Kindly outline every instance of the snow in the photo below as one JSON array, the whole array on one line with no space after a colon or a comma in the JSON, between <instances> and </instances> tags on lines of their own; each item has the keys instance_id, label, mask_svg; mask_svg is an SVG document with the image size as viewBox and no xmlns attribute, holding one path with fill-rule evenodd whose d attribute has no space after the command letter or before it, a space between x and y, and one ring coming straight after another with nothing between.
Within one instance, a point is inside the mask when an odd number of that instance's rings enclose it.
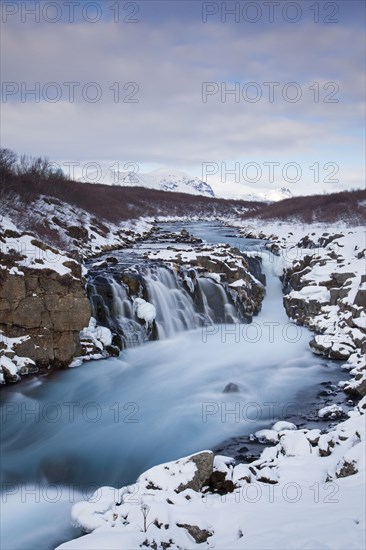
<instances>
[{"instance_id":1,"label":"snow","mask_svg":"<svg viewBox=\"0 0 366 550\"><path fill-rule=\"evenodd\" d=\"M291 291L291 297L295 298L299 298L314 299L319 302L324 304L329 303L330 297L330 292L323 287L312 285L314 286L307 286L303 287L300 291Z\"/></svg>"},{"instance_id":2,"label":"snow","mask_svg":"<svg viewBox=\"0 0 366 550\"><path fill-rule=\"evenodd\" d=\"M306 435L303 431L294 431L286 431L281 435L280 442L281 450L285 455L290 457L297 456L303 456L308 454L312 452L311 447Z\"/></svg>"},{"instance_id":3,"label":"snow","mask_svg":"<svg viewBox=\"0 0 366 550\"><path fill-rule=\"evenodd\" d=\"M104 351L106 347L111 346L113 337L111 331L106 327L98 325L95 318L91 317L89 323L88 327L84 327L80 332L80 343L83 350L83 355L79 357L75 357L69 367L74 368L81 366L84 361L95 360L100 359L109 355ZM97 349L97 353L93 352Z\"/></svg>"},{"instance_id":4,"label":"snow","mask_svg":"<svg viewBox=\"0 0 366 550\"><path fill-rule=\"evenodd\" d=\"M274 430L278 432L280 432L284 430L297 430L297 426L294 424L290 422L286 421L278 421L272 426L272 430Z\"/></svg>"},{"instance_id":5,"label":"snow","mask_svg":"<svg viewBox=\"0 0 366 550\"><path fill-rule=\"evenodd\" d=\"M34 366L35 362L30 358L18 356L15 352L16 346L27 340L30 337L26 336L15 338L6 337L0 329L0 342L2 343L2 347L0 357L0 384L5 384L4 369L16 380L19 380L21 372L25 374L28 372L28 367Z\"/></svg>"},{"instance_id":6,"label":"snow","mask_svg":"<svg viewBox=\"0 0 366 550\"><path fill-rule=\"evenodd\" d=\"M366 316L364 315L362 316L357 318L353 318L352 320L353 324L362 329L366 330Z\"/></svg>"},{"instance_id":7,"label":"snow","mask_svg":"<svg viewBox=\"0 0 366 550\"><path fill-rule=\"evenodd\" d=\"M270 442L277 443L279 439L278 431L274 430L264 429L256 432L255 435L258 440L262 442Z\"/></svg>"},{"instance_id":8,"label":"snow","mask_svg":"<svg viewBox=\"0 0 366 550\"><path fill-rule=\"evenodd\" d=\"M247 283L242 279L240 279L228 285L231 287L236 288L240 287L247 286Z\"/></svg>"},{"instance_id":9,"label":"snow","mask_svg":"<svg viewBox=\"0 0 366 550\"><path fill-rule=\"evenodd\" d=\"M155 320L156 316L156 309L154 305L148 302L141 298L137 298L133 301L136 308L136 313L138 318L145 321L146 327L150 324Z\"/></svg>"},{"instance_id":10,"label":"snow","mask_svg":"<svg viewBox=\"0 0 366 550\"><path fill-rule=\"evenodd\" d=\"M222 496L210 493L201 493L188 489L179 494L174 491L182 480L186 480L194 474L187 458L154 467L140 476L130 494L128 488L114 489L107 487L101 489L89 500L73 506L73 520L92 533L59 546L58 550L137 548L145 541L159 545L172 539L174 548L192 549L199 546L181 525L196 525L210 533L207 542L210 547L237 549L249 548L253 550L323 548L330 550L349 548L363 549L365 544L365 503L364 499L365 465L364 447L365 437L364 412L354 412L352 417L340 424L330 432L328 439L337 442L326 457L319 454L317 445L310 444L314 430L286 431L271 450L273 458L268 462L268 453L263 453L261 458L250 465L242 464L231 466L231 458L219 457L215 463L236 485L235 491ZM354 465L356 473L347 477L337 477L345 463ZM144 532L142 511L144 505L147 511L147 528Z\"/></svg>"},{"instance_id":11,"label":"snow","mask_svg":"<svg viewBox=\"0 0 366 550\"><path fill-rule=\"evenodd\" d=\"M23 275L22 267L25 267L40 270L49 269L63 275L72 273L70 268L65 266L65 262L75 262L72 258L68 257L66 253L58 251L50 247L42 247L38 246L39 242L33 235L26 234L22 234L17 237L5 237L0 242L0 251L4 254L9 254L13 250L20 255L16 260L16 266L10 269L10 273L19 275ZM0 269L8 269L5 267L0 264ZM3 219L2 224L5 223Z\"/></svg>"},{"instance_id":12,"label":"snow","mask_svg":"<svg viewBox=\"0 0 366 550\"><path fill-rule=\"evenodd\" d=\"M121 171L109 169L102 172L101 177L98 172L88 173L88 179L82 179L82 181L86 181L90 183L101 183L109 185L118 185L132 187L138 186L153 189L186 193L197 195L214 196L214 192L211 186L199 178L178 170L166 168L160 168L147 173Z\"/></svg>"},{"instance_id":13,"label":"snow","mask_svg":"<svg viewBox=\"0 0 366 550\"><path fill-rule=\"evenodd\" d=\"M184 524L196 525L213 533L201 547L266 549L323 548L328 550L365 547L365 511L364 507L365 461L365 423L363 398L349 414L349 418L322 435L319 430L298 429L293 423L282 421L256 432L256 437L273 442L275 446L264 449L261 457L250 465L242 464L234 465L230 457L215 457L215 469L224 472L237 486L235 492L224 496L187 490L180 494L175 493L178 485L187 481L196 471L189 457L153 467L139 477L132 489L104 487L98 490L92 498L74 505L71 519L92 533L61 545L62 550L138 548L147 541L160 547L173 539L172 548L196 548L197 544L184 528L177 526ZM289 297L315 301L322 305L320 314L311 319L312 328L323 332L315 337L323 345L329 342L328 350L344 352L349 358L344 367L355 378L342 383L344 388L357 388L365 377L365 366L354 340L364 336L365 316L354 303L357 292L365 288L365 283L360 284L365 262L356 258L355 247L364 236L361 228L348 229L344 223L330 230L345 233L327 246L308 250L297 246L299 239L308 233L315 242L329 227L319 225L309 226L290 223L260 224L254 221L251 231L266 232L279 245L280 255L273 268L280 275L298 259L310 254L315 264L304 278L307 284L299 291L291 291ZM347 296L330 306L330 292L321 284L334 274L353 272ZM112 341L111 333L93 319L81 334L91 340L100 351ZM116 237L112 231L105 237L91 231L89 219L88 232L96 238L89 251L95 253L103 247L126 243L130 237ZM197 259L197 253L190 248L178 247L177 251L151 251L150 258L174 261L178 254L187 262ZM54 264L59 273L71 273L63 264L67 256L45 258L43 264L34 263L34 253L26 252L25 264L41 269ZM135 302L137 316L147 324L152 323L156 316L155 306L138 297ZM15 376L26 363L27 359L2 355L0 364ZM337 404L319 410L320 418L343 411ZM338 477L346 464L353 464L357 472L347 477ZM148 525L145 533L141 505L149 506ZM342 267L326 256L335 249L339 255ZM144 220L134 227L141 232L148 230L149 222ZM217 248L219 260L230 258L225 248ZM15 342L4 338L9 352ZM155 519L169 527L159 528L153 523ZM23 241L27 247L32 237L25 235ZM13 272L22 272L20 262ZM81 360L76 358L72 366L78 366ZM257 490L258 500L250 495ZM319 265L317 258L321 261L326 259L325 265ZM352 310L350 319L347 309L348 304ZM352 329L346 319L358 328ZM231 286L240 286L238 281Z\"/></svg>"},{"instance_id":14,"label":"snow","mask_svg":"<svg viewBox=\"0 0 366 550\"><path fill-rule=\"evenodd\" d=\"M220 274L216 273L205 273L204 276L213 280L218 283L222 282L221 281L221 277Z\"/></svg>"},{"instance_id":15,"label":"snow","mask_svg":"<svg viewBox=\"0 0 366 550\"><path fill-rule=\"evenodd\" d=\"M16 366L8 357L4 356L0 356L0 369L5 368L8 370L11 375L17 375L17 372L18 370Z\"/></svg>"},{"instance_id":16,"label":"snow","mask_svg":"<svg viewBox=\"0 0 366 550\"><path fill-rule=\"evenodd\" d=\"M345 413L344 412L341 406L334 404L327 406L319 410L318 413L319 418L338 418L336 417L341 416Z\"/></svg>"},{"instance_id":17,"label":"snow","mask_svg":"<svg viewBox=\"0 0 366 550\"><path fill-rule=\"evenodd\" d=\"M257 191L253 193L250 190L250 186L244 186L243 182L239 183L231 182L228 185L228 181L224 183L209 177L209 181L214 191L216 196L221 198L239 200L261 202L274 202L293 197L294 196L291 190L286 187L280 187L271 189L268 191Z\"/></svg>"}]
</instances>

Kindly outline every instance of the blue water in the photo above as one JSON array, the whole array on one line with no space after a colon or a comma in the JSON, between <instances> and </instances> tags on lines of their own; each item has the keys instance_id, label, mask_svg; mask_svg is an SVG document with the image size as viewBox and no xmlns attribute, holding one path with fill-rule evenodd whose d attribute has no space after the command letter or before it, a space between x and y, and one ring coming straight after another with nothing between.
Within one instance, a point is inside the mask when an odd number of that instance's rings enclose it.
<instances>
[{"instance_id":1,"label":"blue water","mask_svg":"<svg viewBox=\"0 0 366 550\"><path fill-rule=\"evenodd\" d=\"M36 376L3 390L1 447L3 459L1 465L3 508L1 530L1 547L8 550L48 549L79 534L70 524L69 514L72 503L91 493L100 485L122 486L133 482L141 472L155 464L177 458L205 448L211 448L230 436L252 433L268 424L273 411L281 418L287 404L301 405L296 400L299 391L331 378L338 368L334 363L321 361L308 350L310 333L305 329L291 327L283 309L281 284L275 273L277 259L266 254L263 259L267 278L267 294L261 312L252 325L219 325L181 333L165 341L150 342L122 353L119 358L85 363L79 368L56 372L49 376ZM183 224L192 233L213 243L224 242L251 250L263 246L257 241L226 237L232 230L213 223ZM223 390L230 381L239 385L240 394L224 394ZM179 224L174 224L171 229L179 230Z\"/></svg>"}]
</instances>

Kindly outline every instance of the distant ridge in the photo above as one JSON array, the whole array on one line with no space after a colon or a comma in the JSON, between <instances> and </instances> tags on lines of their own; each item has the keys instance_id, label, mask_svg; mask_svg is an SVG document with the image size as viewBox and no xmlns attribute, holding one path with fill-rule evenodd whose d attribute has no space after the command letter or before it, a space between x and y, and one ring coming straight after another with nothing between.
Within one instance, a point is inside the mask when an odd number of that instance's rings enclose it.
<instances>
[{"instance_id":1,"label":"distant ridge","mask_svg":"<svg viewBox=\"0 0 366 550\"><path fill-rule=\"evenodd\" d=\"M211 186L197 177L193 177L184 172L173 169L161 168L147 173L143 173L131 171L117 171L112 169L108 169L103 172L101 176L96 172L91 172L88 178L80 178L80 180L89 183L100 183L110 185L117 185L131 187L143 187L151 189L184 193L214 197L215 194Z\"/></svg>"}]
</instances>

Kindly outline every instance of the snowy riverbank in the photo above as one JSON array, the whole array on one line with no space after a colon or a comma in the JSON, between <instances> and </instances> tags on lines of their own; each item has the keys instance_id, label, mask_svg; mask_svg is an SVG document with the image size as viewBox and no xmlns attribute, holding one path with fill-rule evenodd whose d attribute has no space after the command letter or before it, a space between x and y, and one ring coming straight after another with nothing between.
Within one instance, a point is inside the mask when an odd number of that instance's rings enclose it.
<instances>
[{"instance_id":1,"label":"snowy riverbank","mask_svg":"<svg viewBox=\"0 0 366 550\"><path fill-rule=\"evenodd\" d=\"M352 396L355 404L347 419L322 431L317 429L299 429L288 424L271 426L261 435L274 442L274 446L265 448L260 458L248 465L235 465L229 457L215 456L213 470L199 487L180 489L201 471L194 459L185 459L158 466L141 475L132 487L119 489L101 488L89 502L81 502L73 507L73 520L90 534L60 546L62 550L130 548L192 548L197 547L268 549L324 549L365 548L365 416L366 404L363 384L365 369L362 354L365 338L363 320L365 316L363 271L365 252L363 246L364 233L361 228L312 226L302 227L292 224L271 224L267 226L242 228L241 235L272 239L271 249L278 255L277 272L287 286L285 305L297 300L298 309L306 314L293 316L295 321L317 331L330 346L312 350L328 356L340 352L336 359L348 360L342 367L354 377L340 384ZM336 409L319 411L320 417L329 414L330 420ZM293 289L294 274L300 290ZM305 257L308 264L301 269Z\"/></svg>"}]
</instances>

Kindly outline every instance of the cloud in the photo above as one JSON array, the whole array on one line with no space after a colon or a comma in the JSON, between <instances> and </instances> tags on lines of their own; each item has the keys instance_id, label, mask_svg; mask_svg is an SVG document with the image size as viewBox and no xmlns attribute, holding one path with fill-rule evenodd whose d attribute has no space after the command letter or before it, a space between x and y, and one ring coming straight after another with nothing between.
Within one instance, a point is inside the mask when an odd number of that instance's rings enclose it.
<instances>
[{"instance_id":1,"label":"cloud","mask_svg":"<svg viewBox=\"0 0 366 550\"><path fill-rule=\"evenodd\" d=\"M238 159L299 160L309 158L342 162L342 150L362 154L362 144L358 138L363 112L362 29L348 25L319 26L311 25L265 28L254 25L251 29L219 24L205 25L195 18L182 23L172 20L164 22L146 20L134 25L117 25L110 22L51 25L26 26L20 31L17 26L5 25L3 29L3 81L25 83L29 87L39 81L42 90L45 83L57 82L62 90L62 99L55 103L43 101L36 103L29 98L21 103L19 94L2 105L2 143L17 150L46 155L55 160L95 160L107 163L122 160L195 169L203 162L220 162ZM120 83L121 99L134 88L123 89L124 83L133 82L138 84L137 103L114 103L114 92L109 88L116 82ZM100 102L90 103L81 96L82 87L89 82L97 82L103 94ZM220 94L222 84L233 87L237 81L240 85L240 99L237 103L230 94L223 103ZM220 91L202 103L202 82L216 82ZM249 82L257 82L263 97L254 104L244 95L254 91L244 86ZM296 104L283 99L283 94L296 92L296 88L285 86L295 81L303 96ZM64 82L80 82L75 89L75 103L68 103L68 89ZM268 101L268 87L264 82L278 82L273 103ZM319 83L319 102L314 101L314 81ZM338 103L323 103L327 97L339 99ZM335 82L339 89L329 87L328 82Z\"/></svg>"}]
</instances>

